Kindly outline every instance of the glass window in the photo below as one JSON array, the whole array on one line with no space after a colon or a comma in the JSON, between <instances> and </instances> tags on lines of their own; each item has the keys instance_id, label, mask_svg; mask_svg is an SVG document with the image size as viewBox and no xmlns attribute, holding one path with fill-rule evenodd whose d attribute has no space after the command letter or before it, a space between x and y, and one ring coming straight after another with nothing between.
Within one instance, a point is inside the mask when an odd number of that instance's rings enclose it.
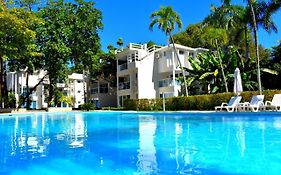
<instances>
[{"instance_id":1,"label":"glass window","mask_svg":"<svg viewBox=\"0 0 281 175\"><path fill-rule=\"evenodd\" d=\"M183 50L179 50L179 54L182 55L184 54L184 51Z\"/></svg>"},{"instance_id":2,"label":"glass window","mask_svg":"<svg viewBox=\"0 0 281 175\"><path fill-rule=\"evenodd\" d=\"M108 84L100 84L100 93L108 93Z\"/></svg>"}]
</instances>

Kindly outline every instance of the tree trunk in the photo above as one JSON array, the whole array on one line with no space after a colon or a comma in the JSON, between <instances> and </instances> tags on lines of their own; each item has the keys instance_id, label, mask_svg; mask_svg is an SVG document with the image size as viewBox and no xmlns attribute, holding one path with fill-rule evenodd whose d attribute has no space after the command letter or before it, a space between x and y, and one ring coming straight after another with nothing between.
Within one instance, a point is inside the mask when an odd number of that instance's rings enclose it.
<instances>
[{"instance_id":1,"label":"tree trunk","mask_svg":"<svg viewBox=\"0 0 281 175\"><path fill-rule=\"evenodd\" d=\"M51 105L54 93L54 89L53 85L54 83L51 79L50 82L49 92L48 103L48 107L51 107Z\"/></svg>"},{"instance_id":2,"label":"tree trunk","mask_svg":"<svg viewBox=\"0 0 281 175\"><path fill-rule=\"evenodd\" d=\"M255 13L252 2L252 0L248 0L248 4L249 4L251 10L253 23L254 27L254 31L255 45L256 56L257 72L257 77L259 92L260 96L262 93L261 83L260 70L260 65L259 60L260 62L259 56L258 39L257 27Z\"/></svg>"},{"instance_id":3,"label":"tree trunk","mask_svg":"<svg viewBox=\"0 0 281 175\"><path fill-rule=\"evenodd\" d=\"M228 89L228 87L226 77L225 75L223 66L221 57L219 51L220 51L218 45L217 40L215 40L217 51L218 56L220 65L222 72L224 83L227 94L229 92Z\"/></svg>"},{"instance_id":4,"label":"tree trunk","mask_svg":"<svg viewBox=\"0 0 281 175\"><path fill-rule=\"evenodd\" d=\"M1 92L0 96L1 94L0 98L1 104L1 108L4 108L4 102L3 97L4 93L3 89L4 91L4 86L3 81L4 83L3 76L3 58L1 55L0 60L0 66L1 72L0 70L1 73L0 78Z\"/></svg>"},{"instance_id":5,"label":"tree trunk","mask_svg":"<svg viewBox=\"0 0 281 175\"><path fill-rule=\"evenodd\" d=\"M188 92L187 85L186 81L185 72L182 66L181 62L179 58L178 52L177 52L173 38L170 32L168 32L169 34L169 36L171 40L173 45L174 51L176 54L177 59L179 63L180 69L182 70L183 78L185 89L185 95L188 96Z\"/></svg>"},{"instance_id":6,"label":"tree trunk","mask_svg":"<svg viewBox=\"0 0 281 175\"><path fill-rule=\"evenodd\" d=\"M6 64L4 61L3 65L3 69L4 67L3 72L3 78L4 82L3 80L4 94L4 107L6 107L8 99L8 95L7 80L7 75L6 68Z\"/></svg>"},{"instance_id":7,"label":"tree trunk","mask_svg":"<svg viewBox=\"0 0 281 175\"><path fill-rule=\"evenodd\" d=\"M26 95L24 96L27 96L26 101L26 109L29 110L30 108L30 100L29 95L30 97L29 84L29 73L27 70L26 75Z\"/></svg>"},{"instance_id":8,"label":"tree trunk","mask_svg":"<svg viewBox=\"0 0 281 175\"><path fill-rule=\"evenodd\" d=\"M250 52L248 38L248 29L246 24L245 26L245 30L244 28L245 32L245 55L246 59L250 59Z\"/></svg>"},{"instance_id":9,"label":"tree trunk","mask_svg":"<svg viewBox=\"0 0 281 175\"><path fill-rule=\"evenodd\" d=\"M87 102L87 94L85 82L85 72L83 69L83 88L84 100L84 104L88 103Z\"/></svg>"},{"instance_id":10,"label":"tree trunk","mask_svg":"<svg viewBox=\"0 0 281 175\"><path fill-rule=\"evenodd\" d=\"M1 71L0 72L1 76L0 74L1 78L0 77L1 88L1 95L0 100L1 98L0 102L1 100L1 108L5 108L5 103L7 99L8 96L7 91L6 76L5 68L6 70L6 68L4 64L6 63L3 61L3 57L0 57L0 65L1 63L0 67Z\"/></svg>"}]
</instances>

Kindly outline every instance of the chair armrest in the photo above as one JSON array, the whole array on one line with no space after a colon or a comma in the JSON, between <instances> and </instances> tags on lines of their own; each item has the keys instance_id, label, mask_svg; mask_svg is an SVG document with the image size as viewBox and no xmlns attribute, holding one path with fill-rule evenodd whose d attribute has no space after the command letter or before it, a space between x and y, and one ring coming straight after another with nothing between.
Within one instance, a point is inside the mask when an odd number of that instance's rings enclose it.
<instances>
[{"instance_id":1,"label":"chair armrest","mask_svg":"<svg viewBox=\"0 0 281 175\"><path fill-rule=\"evenodd\" d=\"M221 107L225 106L229 106L228 105L227 103L223 103L222 102Z\"/></svg>"},{"instance_id":2,"label":"chair armrest","mask_svg":"<svg viewBox=\"0 0 281 175\"><path fill-rule=\"evenodd\" d=\"M245 103L239 103L244 105L242 106L249 106L251 104L248 102L243 102Z\"/></svg>"},{"instance_id":3,"label":"chair armrest","mask_svg":"<svg viewBox=\"0 0 281 175\"><path fill-rule=\"evenodd\" d=\"M270 101L266 101L265 104L267 106L272 104L272 102Z\"/></svg>"},{"instance_id":4,"label":"chair armrest","mask_svg":"<svg viewBox=\"0 0 281 175\"><path fill-rule=\"evenodd\" d=\"M264 106L264 102L260 101L258 102L258 106Z\"/></svg>"},{"instance_id":5,"label":"chair armrest","mask_svg":"<svg viewBox=\"0 0 281 175\"><path fill-rule=\"evenodd\" d=\"M237 106L240 107L246 107L250 105L250 103L249 102L246 102L242 103L238 103Z\"/></svg>"}]
</instances>

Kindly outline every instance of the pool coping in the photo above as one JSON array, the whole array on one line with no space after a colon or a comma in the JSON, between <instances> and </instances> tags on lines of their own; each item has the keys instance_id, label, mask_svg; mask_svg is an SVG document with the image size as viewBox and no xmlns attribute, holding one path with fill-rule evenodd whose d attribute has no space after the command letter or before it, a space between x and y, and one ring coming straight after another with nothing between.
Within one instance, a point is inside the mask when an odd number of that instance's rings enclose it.
<instances>
[{"instance_id":1,"label":"pool coping","mask_svg":"<svg viewBox=\"0 0 281 175\"><path fill-rule=\"evenodd\" d=\"M0 115L1 117L6 116L24 116L29 115L48 114L62 114L81 113L94 113L99 114L104 113L111 114L109 113L124 114L135 114L144 115L157 114L162 115L160 114L171 115L180 115L178 114L185 115L194 114L203 115L205 114L221 116L221 115L226 116L242 116L249 115L251 116L256 115L261 116L259 115L267 116L272 115L277 116L281 116L281 112L270 111L256 112L228 112L204 111L119 111L101 110L96 110L92 111L75 111L61 112L57 112L37 111L29 111L17 113L1 113Z\"/></svg>"}]
</instances>

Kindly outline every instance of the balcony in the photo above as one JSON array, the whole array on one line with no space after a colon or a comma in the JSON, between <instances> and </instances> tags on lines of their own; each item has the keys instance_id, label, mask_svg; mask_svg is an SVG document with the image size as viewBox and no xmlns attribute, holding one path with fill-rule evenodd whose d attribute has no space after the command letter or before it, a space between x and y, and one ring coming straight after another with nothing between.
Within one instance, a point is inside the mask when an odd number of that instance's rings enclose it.
<instances>
[{"instance_id":1,"label":"balcony","mask_svg":"<svg viewBox=\"0 0 281 175\"><path fill-rule=\"evenodd\" d=\"M130 82L121 82L120 84L119 82L118 89L119 90L123 90L130 89Z\"/></svg>"},{"instance_id":2,"label":"balcony","mask_svg":"<svg viewBox=\"0 0 281 175\"><path fill-rule=\"evenodd\" d=\"M170 78L166 78L168 79L163 79L159 81L159 88L162 87L169 87L174 86L173 84L173 80ZM179 81L175 81L175 86L176 86L180 86L180 82Z\"/></svg>"},{"instance_id":3,"label":"balcony","mask_svg":"<svg viewBox=\"0 0 281 175\"><path fill-rule=\"evenodd\" d=\"M128 64L127 63L123 63L125 64L118 65L118 70L121 71L129 69L128 68Z\"/></svg>"}]
</instances>

